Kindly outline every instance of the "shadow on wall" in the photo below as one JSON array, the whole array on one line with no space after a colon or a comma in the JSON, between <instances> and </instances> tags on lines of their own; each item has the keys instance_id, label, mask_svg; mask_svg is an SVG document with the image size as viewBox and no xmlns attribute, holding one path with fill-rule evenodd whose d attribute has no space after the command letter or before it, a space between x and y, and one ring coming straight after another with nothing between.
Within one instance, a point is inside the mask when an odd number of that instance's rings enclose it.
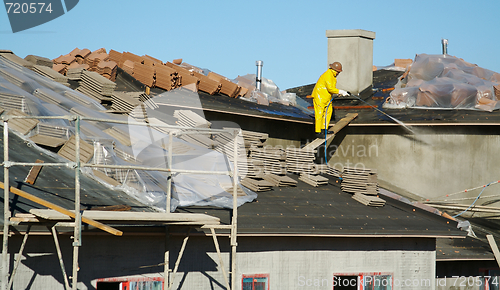
<instances>
[{"instance_id":1,"label":"shadow on wall","mask_svg":"<svg viewBox=\"0 0 500 290\"><path fill-rule=\"evenodd\" d=\"M137 236L119 237L98 235L94 236L83 235L79 258L79 272L78 281L83 284L89 289L95 289L91 282L101 278L112 278L142 275L163 276L164 266L165 236ZM14 287L22 283L25 289L40 289L41 284L37 284L41 276L52 276L56 283L64 286L64 280L52 236L30 236L27 241L20 267L15 278ZM218 263L208 256L206 252L216 252L212 240L205 240L200 243L194 242L189 239L183 257L179 266L178 272L200 272L208 278L214 286L224 288L208 272L218 272ZM66 274L71 277L73 253L72 240L69 235L63 234L59 238ZM182 243L183 236L170 237L170 269L174 268ZM13 253L18 253L22 240L22 235L11 237L10 248L10 274L15 263ZM227 241L221 241L221 251L229 250L222 245ZM45 279L44 284L48 285L52 284ZM185 273L180 284L186 280ZM23 281L29 281L25 287Z\"/></svg>"}]
</instances>

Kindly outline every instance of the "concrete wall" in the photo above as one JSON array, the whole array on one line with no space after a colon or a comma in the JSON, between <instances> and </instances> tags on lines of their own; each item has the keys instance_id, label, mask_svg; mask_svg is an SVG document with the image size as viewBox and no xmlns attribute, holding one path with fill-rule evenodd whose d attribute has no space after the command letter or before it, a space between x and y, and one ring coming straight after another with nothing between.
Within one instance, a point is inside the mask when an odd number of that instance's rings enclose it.
<instances>
[{"instance_id":1,"label":"concrete wall","mask_svg":"<svg viewBox=\"0 0 500 290\"><path fill-rule=\"evenodd\" d=\"M430 199L486 184L498 180L498 173L496 169L500 163L500 137L494 127L484 126L457 126L411 127L417 134L413 135L399 128L375 127L370 126L362 127L355 127L351 126L342 131L333 141L329 149L330 159L328 163L340 169L345 165L371 168L377 170L380 183L400 192L407 192L426 199ZM476 196L480 193L476 190L461 194L454 197ZM484 190L483 195L490 195L496 192L493 186Z\"/></svg>"},{"instance_id":2,"label":"concrete wall","mask_svg":"<svg viewBox=\"0 0 500 290\"><path fill-rule=\"evenodd\" d=\"M237 256L238 282L236 289L241 289L241 279L243 274L269 274L270 289L330 289L334 273L355 274L371 272L385 272L393 275L393 279L428 280L434 285L435 269L435 239L400 238L278 238L240 237ZM164 269L162 265L166 239L160 235L137 237L132 236L115 237L106 235L94 236L84 235L80 258L79 289L95 289L97 278L135 277L162 277ZM54 290L63 289L63 281L51 236L31 236L28 241L22 261L14 282L14 289L47 289ZM225 289L222 273L219 269L219 261L211 238L199 236L190 238L174 282L174 289ZM61 236L61 244L67 273L71 273L71 241L68 236ZM182 237L178 236L170 238L170 268L173 269L176 257L181 245ZM230 266L228 237L219 239L226 269ZM11 253L18 250L21 237L17 235L11 239ZM423 289L411 286L404 289ZM323 286L314 286L315 283L323 283ZM402 289L396 285L393 289Z\"/></svg>"},{"instance_id":3,"label":"concrete wall","mask_svg":"<svg viewBox=\"0 0 500 290\"><path fill-rule=\"evenodd\" d=\"M326 36L328 39L328 65L338 60L343 66L343 72L339 75L337 87L348 91L354 94L358 94L365 89L373 84L373 39L375 39L375 32L357 29L355 30L326 30Z\"/></svg>"}]
</instances>

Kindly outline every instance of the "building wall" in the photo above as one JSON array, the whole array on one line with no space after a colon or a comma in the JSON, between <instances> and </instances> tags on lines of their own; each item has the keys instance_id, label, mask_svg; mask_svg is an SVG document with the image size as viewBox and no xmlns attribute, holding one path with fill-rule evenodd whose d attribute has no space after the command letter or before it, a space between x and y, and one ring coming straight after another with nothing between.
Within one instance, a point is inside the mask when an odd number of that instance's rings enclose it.
<instances>
[{"instance_id":1,"label":"building wall","mask_svg":"<svg viewBox=\"0 0 500 290\"><path fill-rule=\"evenodd\" d=\"M491 168L496 168L500 161L500 157L497 153L500 149L500 137L498 133L490 132L493 128L485 126L412 127L416 134L410 134L406 131L398 128L362 127L355 127L351 126L342 131L333 141L329 149L329 164L340 169L344 166L353 166L369 168L377 170L379 182L400 192L407 192L427 199L431 199L482 185L498 180L498 174ZM470 191L454 197L477 196L480 191ZM495 190L487 187L483 195L491 195Z\"/></svg>"},{"instance_id":2,"label":"building wall","mask_svg":"<svg viewBox=\"0 0 500 290\"><path fill-rule=\"evenodd\" d=\"M377 272L390 273L394 279L427 280L434 285L435 269L435 239L410 238L285 238L240 237L238 241L237 268L237 289L241 289L241 275L269 274L269 289L332 289L333 273L353 274ZM79 289L95 289L97 280L124 277L163 277L164 267L160 264L164 262L165 236L128 236L116 237L107 235L91 236L83 235L83 245L80 250ZM174 281L174 289L226 289L218 259L211 237L194 236L190 238ZM64 289L62 276L52 238L48 236L31 236L28 240L24 255L14 281L14 289ZM72 250L70 236L61 236L60 241L67 273L71 276ZM170 237L170 269L174 268L176 258L182 242L182 236ZM228 237L220 237L219 242L221 247L224 267L229 271L230 262ZM10 252L16 252L19 248L21 236L11 237ZM415 285L404 289L422 289ZM395 284L394 289L403 289ZM13 259L10 263L12 272Z\"/></svg>"}]
</instances>

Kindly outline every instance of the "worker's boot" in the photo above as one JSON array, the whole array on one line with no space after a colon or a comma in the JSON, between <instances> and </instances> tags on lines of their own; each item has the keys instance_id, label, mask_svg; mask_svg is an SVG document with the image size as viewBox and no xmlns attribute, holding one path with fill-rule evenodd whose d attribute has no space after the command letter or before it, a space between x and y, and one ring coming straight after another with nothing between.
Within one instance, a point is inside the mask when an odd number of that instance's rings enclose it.
<instances>
[{"instance_id":1,"label":"worker's boot","mask_svg":"<svg viewBox=\"0 0 500 290\"><path fill-rule=\"evenodd\" d=\"M322 129L320 135L321 133L321 137L323 138L327 137L325 136L331 134L335 133L332 131L327 131L327 129Z\"/></svg>"}]
</instances>

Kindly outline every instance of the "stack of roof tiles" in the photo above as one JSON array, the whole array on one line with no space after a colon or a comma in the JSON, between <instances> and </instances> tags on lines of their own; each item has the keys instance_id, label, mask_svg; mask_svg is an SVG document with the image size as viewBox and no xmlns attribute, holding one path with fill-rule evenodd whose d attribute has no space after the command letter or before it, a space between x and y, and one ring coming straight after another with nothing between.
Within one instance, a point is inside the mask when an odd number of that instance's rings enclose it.
<instances>
[{"instance_id":1,"label":"stack of roof tiles","mask_svg":"<svg viewBox=\"0 0 500 290\"><path fill-rule=\"evenodd\" d=\"M16 94L11 94L4 92L0 92L0 109L5 110L15 110L13 109L23 112L27 112L28 108L26 101L26 99L24 96L20 96Z\"/></svg>"},{"instance_id":2,"label":"stack of roof tiles","mask_svg":"<svg viewBox=\"0 0 500 290\"><path fill-rule=\"evenodd\" d=\"M192 111L188 110L175 110L173 116L178 119L177 124L182 127L201 128L210 128L211 123L202 117ZM213 149L215 145L215 143L210 137L205 134L201 132L197 133L193 133L192 131L187 131L187 134L180 134L179 138L187 142L203 147Z\"/></svg>"},{"instance_id":3,"label":"stack of roof tiles","mask_svg":"<svg viewBox=\"0 0 500 290\"><path fill-rule=\"evenodd\" d=\"M138 63L134 63L133 70L133 77L145 85L151 87L153 86L155 79L155 67L144 64Z\"/></svg>"},{"instance_id":4,"label":"stack of roof tiles","mask_svg":"<svg viewBox=\"0 0 500 290\"><path fill-rule=\"evenodd\" d=\"M114 82L116 79L117 70L117 66L116 62L112 61L101 61L103 62L99 62L97 66L94 71L95 71L101 75Z\"/></svg>"},{"instance_id":5,"label":"stack of roof tiles","mask_svg":"<svg viewBox=\"0 0 500 290\"><path fill-rule=\"evenodd\" d=\"M168 62L165 65L170 68L174 70L178 74L180 82L180 86L185 86L193 84L197 88L195 89L199 89L200 80L196 77L188 70L175 64Z\"/></svg>"},{"instance_id":6,"label":"stack of roof tiles","mask_svg":"<svg viewBox=\"0 0 500 290\"><path fill-rule=\"evenodd\" d=\"M211 124L210 122L209 122L204 118L194 112L190 110L175 110L173 116L178 119L178 125L180 126L196 128L210 128Z\"/></svg>"},{"instance_id":7,"label":"stack of roof tiles","mask_svg":"<svg viewBox=\"0 0 500 290\"><path fill-rule=\"evenodd\" d=\"M245 145L246 150L248 154L250 150L252 148L263 148L266 143L266 142L269 137L269 135L265 133L255 132L254 131L242 130L243 137Z\"/></svg>"},{"instance_id":8,"label":"stack of roof tiles","mask_svg":"<svg viewBox=\"0 0 500 290\"><path fill-rule=\"evenodd\" d=\"M345 167L343 171L341 188L344 192L355 193L359 193L367 195L378 195L378 186L377 175L376 170L369 169L365 169L349 167Z\"/></svg>"},{"instance_id":9,"label":"stack of roof tiles","mask_svg":"<svg viewBox=\"0 0 500 290\"><path fill-rule=\"evenodd\" d=\"M64 68L67 68L66 75L70 80L75 80L77 81L81 79L81 76L83 71L88 69L88 65L86 64L81 64L75 63L71 65Z\"/></svg>"},{"instance_id":10,"label":"stack of roof tiles","mask_svg":"<svg viewBox=\"0 0 500 290\"><path fill-rule=\"evenodd\" d=\"M323 185L327 185L329 180L327 178L320 175L316 175L304 173L301 173L299 179L300 180L312 186L317 187Z\"/></svg>"},{"instance_id":11,"label":"stack of roof tiles","mask_svg":"<svg viewBox=\"0 0 500 290\"><path fill-rule=\"evenodd\" d=\"M24 59L34 64L35 65L39 65L48 67L52 67L53 66L53 62L49 59L44 57L32 55L29 55L24 58Z\"/></svg>"},{"instance_id":12,"label":"stack of roof tiles","mask_svg":"<svg viewBox=\"0 0 500 290\"><path fill-rule=\"evenodd\" d=\"M55 71L51 68L46 66L36 65L31 69L34 71L43 76L50 78L50 79L62 84L67 85L68 85L68 78L65 76Z\"/></svg>"},{"instance_id":13,"label":"stack of roof tiles","mask_svg":"<svg viewBox=\"0 0 500 290\"><path fill-rule=\"evenodd\" d=\"M62 100L60 99L60 95L55 93L51 90L43 87L39 88L37 88L33 93L33 95L42 100L48 103L55 104L60 104Z\"/></svg>"},{"instance_id":14,"label":"stack of roof tiles","mask_svg":"<svg viewBox=\"0 0 500 290\"><path fill-rule=\"evenodd\" d=\"M209 94L214 95L219 93L222 87L221 83L219 82L214 80L203 74L193 71L192 74L195 77L199 80L199 85L198 89Z\"/></svg>"},{"instance_id":15,"label":"stack of roof tiles","mask_svg":"<svg viewBox=\"0 0 500 290\"><path fill-rule=\"evenodd\" d=\"M145 94L146 93L138 92L127 92L115 91L111 97L112 98L112 102L111 109L124 112L124 113L129 114L133 109L141 104L141 95Z\"/></svg>"},{"instance_id":16,"label":"stack of roof tiles","mask_svg":"<svg viewBox=\"0 0 500 290\"><path fill-rule=\"evenodd\" d=\"M221 88L220 89L220 93L224 94L232 98L233 98L237 97L239 92L242 88L236 84L225 77L220 75L213 72L209 72L208 77L220 83Z\"/></svg>"},{"instance_id":17,"label":"stack of roof tiles","mask_svg":"<svg viewBox=\"0 0 500 290\"><path fill-rule=\"evenodd\" d=\"M328 164L315 164L314 173L317 174L325 174L339 178L340 177L341 177L342 172L341 172Z\"/></svg>"},{"instance_id":18,"label":"stack of roof tiles","mask_svg":"<svg viewBox=\"0 0 500 290\"><path fill-rule=\"evenodd\" d=\"M80 83L80 86L76 90L99 101L111 101L112 99L111 97L113 94L116 84L95 72L83 71Z\"/></svg>"},{"instance_id":19,"label":"stack of roof tiles","mask_svg":"<svg viewBox=\"0 0 500 290\"><path fill-rule=\"evenodd\" d=\"M156 75L155 84L156 88L157 87L168 91L177 88L181 86L181 77L180 77L178 72L174 69L165 65L155 66Z\"/></svg>"},{"instance_id":20,"label":"stack of roof tiles","mask_svg":"<svg viewBox=\"0 0 500 290\"><path fill-rule=\"evenodd\" d=\"M352 198L361 203L368 206L377 207L381 207L385 205L386 201L376 196L364 195L366 194L359 193L355 193L352 197Z\"/></svg>"},{"instance_id":21,"label":"stack of roof tiles","mask_svg":"<svg viewBox=\"0 0 500 290\"><path fill-rule=\"evenodd\" d=\"M263 163L264 173L270 173L280 175L286 175L286 155L284 150L280 148L254 148L256 147L250 149L250 159L260 161Z\"/></svg>"},{"instance_id":22,"label":"stack of roof tiles","mask_svg":"<svg viewBox=\"0 0 500 290\"><path fill-rule=\"evenodd\" d=\"M0 50L0 57L8 61L15 66L29 68L27 69L31 69L34 65L33 63L19 57L9 50Z\"/></svg>"},{"instance_id":23,"label":"stack of roof tiles","mask_svg":"<svg viewBox=\"0 0 500 290\"><path fill-rule=\"evenodd\" d=\"M80 49L76 48L68 54L72 55L71 56L75 57L75 59L78 64L82 64L85 63L85 58L89 56L92 52L88 49ZM102 49L101 50L102 52Z\"/></svg>"},{"instance_id":24,"label":"stack of roof tiles","mask_svg":"<svg viewBox=\"0 0 500 290\"><path fill-rule=\"evenodd\" d=\"M215 144L214 149L215 150L226 155L230 161L234 161L234 143L236 138L237 146L238 165L239 175L244 177L247 173L247 157L246 159L247 154L245 150L243 137L242 139L240 135L235 138L234 134L228 133L218 133L213 135L213 139Z\"/></svg>"},{"instance_id":25,"label":"stack of roof tiles","mask_svg":"<svg viewBox=\"0 0 500 290\"><path fill-rule=\"evenodd\" d=\"M83 68L87 70L96 72L110 80L115 81L117 70L117 62L111 61L109 56L104 48L99 49L93 52L88 49L80 49L76 48L68 54L59 57L53 60L54 65L52 67L55 71L66 75L69 70L73 68Z\"/></svg>"},{"instance_id":26,"label":"stack of roof tiles","mask_svg":"<svg viewBox=\"0 0 500 290\"><path fill-rule=\"evenodd\" d=\"M315 165L314 163L316 150L308 150L296 148L286 148L286 167L288 172L296 173L300 174L301 173L310 173L314 171Z\"/></svg>"},{"instance_id":27,"label":"stack of roof tiles","mask_svg":"<svg viewBox=\"0 0 500 290\"><path fill-rule=\"evenodd\" d=\"M204 74L202 70L191 65L183 63L181 59L175 61L175 63L168 62L164 63L160 60L147 55L139 56L129 52L125 52L121 53L114 50L110 50L109 55L109 60L115 62L123 70L145 85L151 87L157 87L168 91L183 86L190 86L193 91L199 90L213 95L221 93L234 98L246 93L249 89L244 89L237 84L222 76L212 72L207 75Z\"/></svg>"},{"instance_id":28,"label":"stack of roof tiles","mask_svg":"<svg viewBox=\"0 0 500 290\"><path fill-rule=\"evenodd\" d=\"M256 192L260 192L272 190L273 185L274 184L261 178L260 179L250 178L245 178L241 180L241 185L245 186L251 190Z\"/></svg>"},{"instance_id":29,"label":"stack of roof tiles","mask_svg":"<svg viewBox=\"0 0 500 290\"><path fill-rule=\"evenodd\" d=\"M285 175L278 175L270 173L271 174L264 174L263 179L273 184L273 186L283 187L286 186L296 186L298 182L295 180Z\"/></svg>"}]
</instances>

